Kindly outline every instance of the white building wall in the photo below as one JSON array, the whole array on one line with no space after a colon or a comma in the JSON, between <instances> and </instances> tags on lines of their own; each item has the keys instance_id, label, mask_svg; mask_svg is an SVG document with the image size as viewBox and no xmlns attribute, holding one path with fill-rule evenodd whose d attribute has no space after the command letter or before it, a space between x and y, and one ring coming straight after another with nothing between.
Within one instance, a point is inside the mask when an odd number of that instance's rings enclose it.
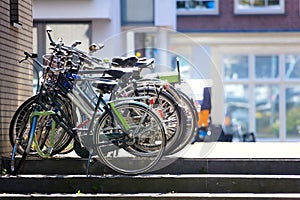
<instances>
[{"instance_id":1,"label":"white building wall","mask_svg":"<svg viewBox=\"0 0 300 200\"><path fill-rule=\"evenodd\" d=\"M127 50L126 43L126 33L122 31L120 6L120 0L53 0L49 1L41 0L33 0L33 19L36 20L59 21L92 21L92 35L91 42L101 43L105 43L105 48L94 55L109 58L118 55L126 55ZM170 0L158 1L160 0L154 0L154 26L161 27L173 30L176 30L176 1ZM169 37L160 37L160 47L166 49L169 42ZM163 56L161 60L166 60L162 63L166 63L168 59ZM165 34L158 31L157 34ZM136 9L144 9L144 7Z\"/></svg>"},{"instance_id":2,"label":"white building wall","mask_svg":"<svg viewBox=\"0 0 300 200\"><path fill-rule=\"evenodd\" d=\"M124 51L121 31L120 0L53 0L49 1L41 0L33 0L33 19L36 20L59 21L91 21L92 35L91 42L100 43L104 43L106 47L94 55L102 58L107 57L109 58L113 56L120 55L120 53Z\"/></svg>"},{"instance_id":3,"label":"white building wall","mask_svg":"<svg viewBox=\"0 0 300 200\"><path fill-rule=\"evenodd\" d=\"M155 26L162 26L171 28L175 30L176 30L176 1L172 0L163 0L165 1L159 0L155 0L154 3L154 16Z\"/></svg>"},{"instance_id":4,"label":"white building wall","mask_svg":"<svg viewBox=\"0 0 300 200\"><path fill-rule=\"evenodd\" d=\"M117 55L121 55L124 51L124 47L123 43L121 30L120 26L116 26L116 22L115 20L113 24L110 20L96 19L92 21L92 42L98 43L102 43L105 45L103 49L94 54L96 55L94 56L98 56L101 58L105 57L110 58Z\"/></svg>"},{"instance_id":5,"label":"white building wall","mask_svg":"<svg viewBox=\"0 0 300 200\"><path fill-rule=\"evenodd\" d=\"M106 0L53 0L49 1L41 0L33 0L33 19L38 20L38 19L57 20L63 20L70 19L74 20L79 19L77 20L98 19L112 19L113 11L115 4L119 4L119 1L111 0L110 1Z\"/></svg>"}]
</instances>

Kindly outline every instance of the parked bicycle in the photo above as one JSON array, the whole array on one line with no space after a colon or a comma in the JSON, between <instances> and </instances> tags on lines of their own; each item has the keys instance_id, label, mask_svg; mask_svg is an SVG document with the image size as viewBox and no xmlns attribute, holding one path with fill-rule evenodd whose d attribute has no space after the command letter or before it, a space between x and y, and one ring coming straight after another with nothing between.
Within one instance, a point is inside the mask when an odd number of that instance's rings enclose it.
<instances>
[{"instance_id":1,"label":"parked bicycle","mask_svg":"<svg viewBox=\"0 0 300 200\"><path fill-rule=\"evenodd\" d=\"M137 96L150 95L156 99L156 106L160 106L163 111L165 118L167 121L167 138L169 146L166 151L170 154L173 154L178 152L191 142L195 135L197 124L197 111L191 99L183 92L175 88L175 83L171 84L169 82L156 78L143 78L141 75L142 70L147 68L151 69L154 62L154 59L138 59L134 56L127 57L119 57L113 58L109 68L98 68L98 70L88 71L90 70L82 70L80 74L88 74L92 73L92 76L105 77L109 79L118 79L119 82L118 87L112 94L112 99L127 96ZM91 88L89 92L92 96L96 97ZM81 86L86 89L90 88L88 85Z\"/></svg>"},{"instance_id":2,"label":"parked bicycle","mask_svg":"<svg viewBox=\"0 0 300 200\"><path fill-rule=\"evenodd\" d=\"M26 53L25 60L31 58L44 69L43 76L43 80L38 94L27 101L17 110L23 110L22 115L18 114L13 125L13 134L10 133L14 147L12 153L12 168L13 174L17 174L27 155L34 151L34 148L40 148L39 154L44 151L50 151L47 153L54 155L53 149L60 145L63 150L69 142L55 141L51 139L49 144L48 136L50 132L53 133L58 127L64 130L62 135L67 135L68 140L74 139L74 147L77 154L83 157L91 157L96 152L99 159L112 169L121 173L130 174L134 174L146 172L155 166L160 160L163 155L166 144L166 135L165 124L159 115L149 106L141 102L137 102L134 98L129 98L106 102L103 98L103 94L111 92L118 83L116 81L100 80L92 84L99 92L96 105L90 102L89 99L81 95L76 85L76 81L91 81L83 79L76 80L76 75L83 62L88 61L88 57L81 55L69 48L65 48L60 39L57 43L52 40L49 29L47 31L53 51L49 61L49 66L44 66L38 62L32 54ZM18 163L15 159L17 152L21 154L22 158ZM33 140L37 140L36 145L32 145ZM53 124L54 120L57 124L55 128ZM67 111L72 110L72 115ZM48 130L51 124L51 131Z\"/></svg>"}]
</instances>

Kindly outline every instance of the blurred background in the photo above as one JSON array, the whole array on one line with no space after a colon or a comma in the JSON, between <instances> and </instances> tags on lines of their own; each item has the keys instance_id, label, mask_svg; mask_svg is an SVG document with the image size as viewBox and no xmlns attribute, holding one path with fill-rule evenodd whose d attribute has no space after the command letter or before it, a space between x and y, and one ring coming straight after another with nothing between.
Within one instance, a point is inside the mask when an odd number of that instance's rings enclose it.
<instances>
[{"instance_id":1,"label":"blurred background","mask_svg":"<svg viewBox=\"0 0 300 200\"><path fill-rule=\"evenodd\" d=\"M49 45L45 30L48 25L52 28L54 38L62 37L66 44L70 44L75 40L83 41L79 49L87 50L89 45L93 42L106 44L104 48L94 55L103 58L110 58L118 56L136 55L142 57L155 58L156 62L155 70L151 73L168 72L177 73L176 58L180 58L180 72L183 79L189 82L194 93L192 97L198 107L203 100L203 87L211 87L211 123L220 124L224 127L224 131L231 134L254 132L257 141L277 141L282 142L299 141L300 137L300 37L300 9L298 0L230 0L226 1L214 0L96 0L35 0L23 2L15 0L2 0L9 10L12 2L16 2L16 9L19 13L18 18L12 20L9 16L5 18L10 26L3 26L11 31L6 32L10 37L15 36L19 37L17 48L22 49L24 46L42 55L48 51ZM4 83L4 78L0 76L1 102L1 115L5 117L1 122L2 140L7 129L7 123L11 115L16 108L31 92L29 80L36 84L36 74L28 71L26 94L19 94L18 87L12 84L20 81L9 81ZM13 91L9 97L3 94L8 83ZM22 57L21 50L14 59ZM6 73L2 64L0 73ZM4 61L11 65L16 65L11 62ZM0 43L6 45L3 39Z\"/></svg>"}]
</instances>

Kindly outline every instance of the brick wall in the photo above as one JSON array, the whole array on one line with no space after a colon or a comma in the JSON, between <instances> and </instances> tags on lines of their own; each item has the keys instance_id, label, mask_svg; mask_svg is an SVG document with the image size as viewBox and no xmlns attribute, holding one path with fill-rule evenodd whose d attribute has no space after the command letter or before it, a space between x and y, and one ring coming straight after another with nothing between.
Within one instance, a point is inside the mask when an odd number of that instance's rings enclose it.
<instances>
[{"instance_id":1,"label":"brick wall","mask_svg":"<svg viewBox=\"0 0 300 200\"><path fill-rule=\"evenodd\" d=\"M226 1L219 1L219 15L215 15L211 16L209 15L203 16L199 15L193 16L177 16L177 30L183 32L241 32L264 31L300 31L300 19L299 0L285 0L285 14L255 15L238 15L234 14L234 0L228 0Z\"/></svg>"},{"instance_id":2,"label":"brick wall","mask_svg":"<svg viewBox=\"0 0 300 200\"><path fill-rule=\"evenodd\" d=\"M0 74L0 156L9 155L11 148L9 141L8 131L11 118L14 112L21 103L30 96L32 95L32 86L33 72L31 64L25 63L19 64L18 60L22 58L24 50L32 52L32 29L33 25L32 20L32 0L19 0L19 20L22 25L21 29L16 28L10 24L10 0L0 0Z\"/></svg>"}]
</instances>

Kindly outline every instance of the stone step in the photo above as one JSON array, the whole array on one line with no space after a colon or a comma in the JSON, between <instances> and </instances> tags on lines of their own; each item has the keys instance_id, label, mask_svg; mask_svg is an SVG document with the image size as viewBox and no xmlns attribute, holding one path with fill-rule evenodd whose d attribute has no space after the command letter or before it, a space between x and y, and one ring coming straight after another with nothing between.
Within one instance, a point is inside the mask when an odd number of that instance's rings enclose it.
<instances>
[{"instance_id":1,"label":"stone step","mask_svg":"<svg viewBox=\"0 0 300 200\"><path fill-rule=\"evenodd\" d=\"M143 175L133 176L113 175L91 176L87 177L83 175L33 175L3 176L0 177L0 193L42 194L48 194L65 193L70 194L85 193L89 194L108 193L121 193L128 194L151 193L160 193L162 194L175 193L257 193L261 194L268 193L299 193L300 189L300 175L238 175L222 174L208 174L196 175L193 174L189 175Z\"/></svg>"},{"instance_id":2,"label":"stone step","mask_svg":"<svg viewBox=\"0 0 300 200\"><path fill-rule=\"evenodd\" d=\"M299 143L284 144L283 147L277 144L262 143L228 144L201 144L193 145L186 155L179 158L165 158L157 169L146 174L135 176L124 176L114 172L99 162L97 162L90 167L90 177L85 176L87 160L76 157L56 157L48 159L27 158L19 176L0 176L0 199L27 199L31 198L46 199L50 198L59 199L103 199L181 199L293 199L300 198L300 171L299 164L300 158ZM9 167L9 158L1 158L1 169Z\"/></svg>"},{"instance_id":3,"label":"stone step","mask_svg":"<svg viewBox=\"0 0 300 200\"><path fill-rule=\"evenodd\" d=\"M270 193L261 194L247 193L230 193L232 194L226 193L168 193L164 194L160 193L149 193L127 194L118 193L114 194L109 193L87 194L83 193L71 194L40 194L34 193L36 194L0 194L0 199L14 199L12 200L19 199L30 199L34 198L41 199L74 199L74 198L79 199L96 199L115 200L119 199L121 200L125 199L136 200L158 200L156 199L164 200L168 200L172 199L177 200L181 200L185 199L190 200L197 200L201 199L201 200L205 199L216 200L227 199L225 200L235 199L233 200L241 199L250 200L248 199L256 200L254 199L272 200L276 199L283 200L281 199L290 200L294 200L300 198L300 193L276 193L278 194Z\"/></svg>"},{"instance_id":4,"label":"stone step","mask_svg":"<svg viewBox=\"0 0 300 200\"><path fill-rule=\"evenodd\" d=\"M278 174L285 175L300 175L299 158L251 158L253 159L245 158L228 158L224 159L220 158L179 158L175 159L163 159L157 169L152 170L149 174L257 174L274 175ZM48 159L40 159L31 157L26 160L23 167L20 172L20 174L62 174L62 175L69 174L85 175L86 173L87 159L78 158L56 157ZM89 174L93 175L112 174L117 174L104 165L100 162L96 162L90 166ZM2 168L9 168L9 158L2 158Z\"/></svg>"}]
</instances>

